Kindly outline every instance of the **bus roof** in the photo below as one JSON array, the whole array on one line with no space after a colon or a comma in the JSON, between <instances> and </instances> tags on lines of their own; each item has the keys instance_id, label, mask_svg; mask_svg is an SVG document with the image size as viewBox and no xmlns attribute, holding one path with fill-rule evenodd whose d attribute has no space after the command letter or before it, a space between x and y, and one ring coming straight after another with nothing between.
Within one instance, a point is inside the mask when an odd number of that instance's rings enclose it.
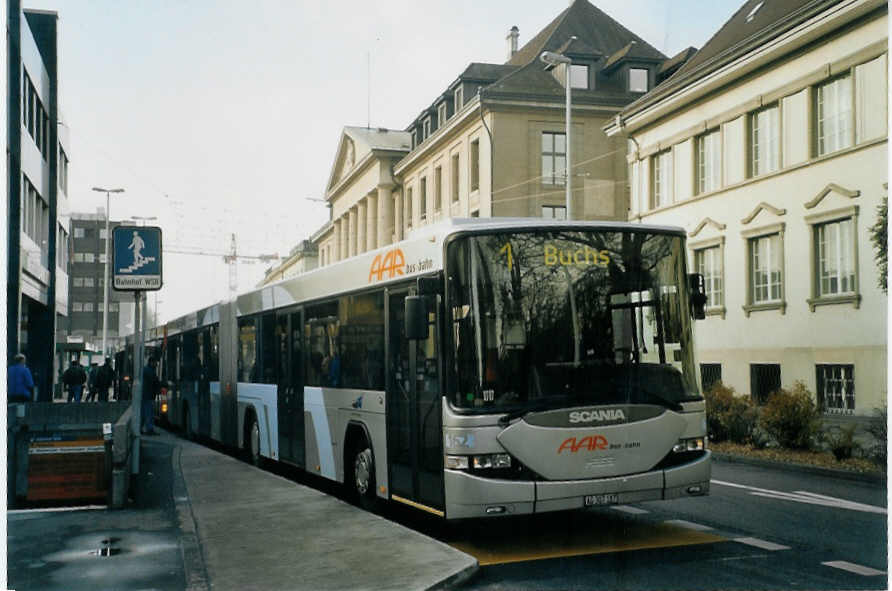
<instances>
[{"instance_id":1,"label":"bus roof","mask_svg":"<svg viewBox=\"0 0 892 591\"><path fill-rule=\"evenodd\" d=\"M614 231L627 230L642 232L668 233L684 236L686 231L679 227L633 224L627 222L550 220L539 218L451 218L411 230L408 237L402 241L356 255L328 265L237 295L234 300L238 317L337 295L361 291L369 288L396 283L442 270L444 253L443 244L451 236L468 232L513 231L554 228ZM226 302L222 301L168 322L168 335L219 322L219 306Z\"/></svg>"}]
</instances>

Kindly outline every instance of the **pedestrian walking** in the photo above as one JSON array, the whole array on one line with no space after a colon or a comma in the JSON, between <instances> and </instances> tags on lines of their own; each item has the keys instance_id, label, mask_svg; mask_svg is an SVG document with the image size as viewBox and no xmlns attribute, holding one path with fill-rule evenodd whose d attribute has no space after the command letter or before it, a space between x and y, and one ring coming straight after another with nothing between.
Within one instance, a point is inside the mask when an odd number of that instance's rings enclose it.
<instances>
[{"instance_id":1,"label":"pedestrian walking","mask_svg":"<svg viewBox=\"0 0 892 591\"><path fill-rule=\"evenodd\" d=\"M63 375L63 383L68 389L68 402L81 402L84 385L87 381L87 373L77 360L72 360L70 365Z\"/></svg>"},{"instance_id":2,"label":"pedestrian walking","mask_svg":"<svg viewBox=\"0 0 892 591\"><path fill-rule=\"evenodd\" d=\"M91 363L89 373L88 371L87 394L84 402L95 402L97 397L98 392L97 387L98 365L97 363Z\"/></svg>"},{"instance_id":3,"label":"pedestrian walking","mask_svg":"<svg viewBox=\"0 0 892 591\"><path fill-rule=\"evenodd\" d=\"M98 391L98 396L99 402L108 402L109 398L109 389L112 385L114 380L114 372L111 366L112 362L110 357L106 357L103 365L98 370L96 381L96 387Z\"/></svg>"},{"instance_id":4,"label":"pedestrian walking","mask_svg":"<svg viewBox=\"0 0 892 591\"><path fill-rule=\"evenodd\" d=\"M160 382L156 370L157 360L154 355L149 357L148 361L143 370L142 379L142 398L141 409L142 418L141 434L155 435L154 424L154 402L155 398L160 392Z\"/></svg>"},{"instance_id":5,"label":"pedestrian walking","mask_svg":"<svg viewBox=\"0 0 892 591\"><path fill-rule=\"evenodd\" d=\"M17 403L30 402L34 393L35 385L32 374L26 364L26 356L22 354L17 354L14 358L14 364L8 367L7 375L8 403Z\"/></svg>"}]
</instances>

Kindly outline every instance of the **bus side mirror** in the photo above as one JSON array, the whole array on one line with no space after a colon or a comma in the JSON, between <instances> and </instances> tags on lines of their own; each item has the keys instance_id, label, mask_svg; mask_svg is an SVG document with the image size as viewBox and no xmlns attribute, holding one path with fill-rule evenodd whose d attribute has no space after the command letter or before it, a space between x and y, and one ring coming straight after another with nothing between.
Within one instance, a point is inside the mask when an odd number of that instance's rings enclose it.
<instances>
[{"instance_id":1,"label":"bus side mirror","mask_svg":"<svg viewBox=\"0 0 892 591\"><path fill-rule=\"evenodd\" d=\"M691 295L691 313L693 318L697 320L701 320L705 318L705 308L707 300L704 275L696 273L688 276Z\"/></svg>"},{"instance_id":2,"label":"bus side mirror","mask_svg":"<svg viewBox=\"0 0 892 591\"><path fill-rule=\"evenodd\" d=\"M425 299L420 296L407 296L405 299L405 331L407 339L412 340L427 340L429 331L427 307Z\"/></svg>"}]
</instances>

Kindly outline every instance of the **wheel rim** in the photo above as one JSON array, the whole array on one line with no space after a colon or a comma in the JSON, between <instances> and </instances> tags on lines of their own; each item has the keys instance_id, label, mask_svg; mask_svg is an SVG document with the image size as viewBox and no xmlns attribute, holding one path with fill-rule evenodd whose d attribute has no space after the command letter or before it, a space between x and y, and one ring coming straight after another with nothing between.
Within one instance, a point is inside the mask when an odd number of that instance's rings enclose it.
<instances>
[{"instance_id":1,"label":"wheel rim","mask_svg":"<svg viewBox=\"0 0 892 591\"><path fill-rule=\"evenodd\" d=\"M361 495L365 495L369 491L372 468L372 459L371 450L367 448L356 454L354 466L355 484L357 492Z\"/></svg>"},{"instance_id":2,"label":"wheel rim","mask_svg":"<svg viewBox=\"0 0 892 591\"><path fill-rule=\"evenodd\" d=\"M260 439L259 428L255 420L251 425L250 438L250 449L252 458L259 458L260 453L259 448L259 441Z\"/></svg>"}]
</instances>

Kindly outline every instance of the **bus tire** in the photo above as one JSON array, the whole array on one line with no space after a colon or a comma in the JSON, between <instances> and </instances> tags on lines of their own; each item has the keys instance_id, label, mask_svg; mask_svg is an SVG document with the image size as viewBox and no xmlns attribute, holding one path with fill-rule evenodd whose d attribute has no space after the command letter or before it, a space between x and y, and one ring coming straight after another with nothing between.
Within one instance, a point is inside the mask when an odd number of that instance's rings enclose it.
<instances>
[{"instance_id":1,"label":"bus tire","mask_svg":"<svg viewBox=\"0 0 892 591\"><path fill-rule=\"evenodd\" d=\"M259 426L256 417L251 412L245 426L244 449L246 461L255 466L260 467L262 463L262 457L260 453L260 437Z\"/></svg>"},{"instance_id":2,"label":"bus tire","mask_svg":"<svg viewBox=\"0 0 892 591\"><path fill-rule=\"evenodd\" d=\"M362 508L369 511L375 511L379 505L376 491L375 468L374 456L370 444L364 435L355 441L351 460L350 481L349 485L354 497Z\"/></svg>"}]
</instances>

